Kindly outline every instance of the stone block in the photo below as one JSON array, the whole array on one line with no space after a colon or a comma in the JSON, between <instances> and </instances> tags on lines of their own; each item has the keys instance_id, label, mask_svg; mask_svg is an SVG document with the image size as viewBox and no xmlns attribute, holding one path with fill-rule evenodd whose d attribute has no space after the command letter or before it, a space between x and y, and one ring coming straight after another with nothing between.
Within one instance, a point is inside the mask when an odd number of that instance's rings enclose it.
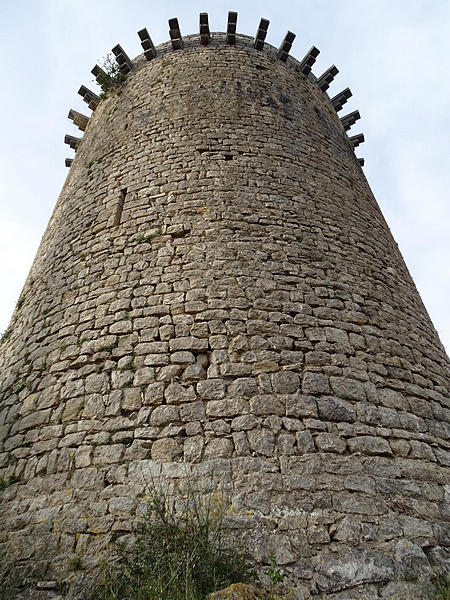
<instances>
[{"instance_id":1,"label":"stone block","mask_svg":"<svg viewBox=\"0 0 450 600\"><path fill-rule=\"evenodd\" d=\"M363 401L366 399L366 395L364 385L362 382L351 379L344 378L338 377L331 377L330 380L331 387L334 393L340 398L359 401Z\"/></svg>"},{"instance_id":2,"label":"stone block","mask_svg":"<svg viewBox=\"0 0 450 600\"><path fill-rule=\"evenodd\" d=\"M274 444L275 440L274 436L272 432L268 430L264 430L251 430L247 432L247 436L250 448L250 450L256 454L271 457L274 452Z\"/></svg>"},{"instance_id":3,"label":"stone block","mask_svg":"<svg viewBox=\"0 0 450 600\"><path fill-rule=\"evenodd\" d=\"M351 403L342 399L329 396L330 397L321 398L317 400L318 413L319 417L325 421L344 422L353 423L356 419L356 412Z\"/></svg>"},{"instance_id":4,"label":"stone block","mask_svg":"<svg viewBox=\"0 0 450 600\"><path fill-rule=\"evenodd\" d=\"M157 460L163 463L169 462L173 462L179 460L182 454L182 447L180 443L177 439L171 438L164 438L157 440L152 444L151 451L151 455L153 460Z\"/></svg>"},{"instance_id":5,"label":"stone block","mask_svg":"<svg viewBox=\"0 0 450 600\"><path fill-rule=\"evenodd\" d=\"M232 383L228 385L227 394L232 397L243 398L250 398L258 393L259 390L256 381L252 378L248 377L246 378L244 377L235 379Z\"/></svg>"},{"instance_id":6,"label":"stone block","mask_svg":"<svg viewBox=\"0 0 450 600\"><path fill-rule=\"evenodd\" d=\"M302 384L302 390L304 394L329 394L331 391L328 378L325 374L310 371L306 371L303 377Z\"/></svg>"},{"instance_id":7,"label":"stone block","mask_svg":"<svg viewBox=\"0 0 450 600\"><path fill-rule=\"evenodd\" d=\"M205 447L205 458L229 458L233 455L234 447L233 441L231 439L223 438L214 438L207 443Z\"/></svg>"},{"instance_id":8,"label":"stone block","mask_svg":"<svg viewBox=\"0 0 450 600\"><path fill-rule=\"evenodd\" d=\"M162 406L156 406L151 413L150 420L150 424L156 426L163 426L175 422L179 421L179 411L177 407L169 405Z\"/></svg>"},{"instance_id":9,"label":"stone block","mask_svg":"<svg viewBox=\"0 0 450 600\"><path fill-rule=\"evenodd\" d=\"M298 391L300 386L300 378L298 374L294 372L290 371L279 371L281 372L275 373L271 376L271 380L272 386L274 393L285 394L291 394Z\"/></svg>"},{"instance_id":10,"label":"stone block","mask_svg":"<svg viewBox=\"0 0 450 600\"><path fill-rule=\"evenodd\" d=\"M250 410L253 415L260 416L276 415L280 416L284 416L286 412L284 397L282 397L271 395L258 395L251 398L250 403Z\"/></svg>"},{"instance_id":11,"label":"stone block","mask_svg":"<svg viewBox=\"0 0 450 600\"><path fill-rule=\"evenodd\" d=\"M186 351L199 352L204 351L208 349L208 340L204 338L197 338L193 336L188 336L186 337L178 337L170 340L169 343L170 349L172 352L179 351Z\"/></svg>"},{"instance_id":12,"label":"stone block","mask_svg":"<svg viewBox=\"0 0 450 600\"><path fill-rule=\"evenodd\" d=\"M224 400L210 401L206 403L206 413L208 417L236 417L249 412L249 406L248 401L241 399L222 399Z\"/></svg>"},{"instance_id":13,"label":"stone block","mask_svg":"<svg viewBox=\"0 0 450 600\"><path fill-rule=\"evenodd\" d=\"M321 556L318 568L318 577L317 581L319 589L323 592L328 593L336 592L353 587L360 584L385 582L391 580L394 575L394 563L387 555L380 552L369 550L361 552L337 553L328 553Z\"/></svg>"},{"instance_id":14,"label":"stone block","mask_svg":"<svg viewBox=\"0 0 450 600\"><path fill-rule=\"evenodd\" d=\"M196 402L182 404L179 406L180 420L183 422L200 421L202 422L206 420L206 416L204 403L201 400Z\"/></svg>"},{"instance_id":15,"label":"stone block","mask_svg":"<svg viewBox=\"0 0 450 600\"><path fill-rule=\"evenodd\" d=\"M392 451L388 441L384 438L372 436L359 436L348 439L348 445L351 452L359 452L363 454L374 455L392 455Z\"/></svg>"},{"instance_id":16,"label":"stone block","mask_svg":"<svg viewBox=\"0 0 450 600\"><path fill-rule=\"evenodd\" d=\"M166 387L164 394L165 399L168 404L180 404L186 402L193 402L196 398L196 394L192 385L184 386L178 383L171 383Z\"/></svg>"},{"instance_id":17,"label":"stone block","mask_svg":"<svg viewBox=\"0 0 450 600\"><path fill-rule=\"evenodd\" d=\"M316 399L312 396L296 394L292 395L286 396L286 415L290 417L295 417L300 418L307 417L316 418L318 415Z\"/></svg>"},{"instance_id":18,"label":"stone block","mask_svg":"<svg viewBox=\"0 0 450 600\"><path fill-rule=\"evenodd\" d=\"M191 463L196 463L200 462L203 456L204 445L204 441L203 436L199 435L187 438L184 442L183 450L184 452L184 461Z\"/></svg>"},{"instance_id":19,"label":"stone block","mask_svg":"<svg viewBox=\"0 0 450 600\"><path fill-rule=\"evenodd\" d=\"M346 447L346 441L342 438L334 434L328 433L320 433L314 437L315 444L319 451L328 452L332 452L336 453L341 454L345 451Z\"/></svg>"}]
</instances>

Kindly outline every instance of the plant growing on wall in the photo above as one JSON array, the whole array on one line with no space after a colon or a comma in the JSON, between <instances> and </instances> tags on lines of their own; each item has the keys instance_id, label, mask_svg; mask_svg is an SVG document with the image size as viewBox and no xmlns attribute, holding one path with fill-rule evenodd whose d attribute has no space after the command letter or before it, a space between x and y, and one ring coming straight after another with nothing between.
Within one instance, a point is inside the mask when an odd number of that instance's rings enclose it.
<instances>
[{"instance_id":1,"label":"plant growing on wall","mask_svg":"<svg viewBox=\"0 0 450 600\"><path fill-rule=\"evenodd\" d=\"M102 70L96 75L96 81L100 86L102 91L101 98L111 89L119 88L126 78L125 74L121 72L118 64L112 54L108 53L102 60L100 65Z\"/></svg>"}]
</instances>

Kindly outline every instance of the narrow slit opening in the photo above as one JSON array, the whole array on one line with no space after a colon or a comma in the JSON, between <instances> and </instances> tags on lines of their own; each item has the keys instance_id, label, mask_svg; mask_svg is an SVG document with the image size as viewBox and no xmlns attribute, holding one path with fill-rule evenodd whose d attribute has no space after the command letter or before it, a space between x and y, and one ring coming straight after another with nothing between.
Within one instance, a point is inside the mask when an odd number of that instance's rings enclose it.
<instances>
[{"instance_id":1,"label":"narrow slit opening","mask_svg":"<svg viewBox=\"0 0 450 600\"><path fill-rule=\"evenodd\" d=\"M114 225L117 226L121 223L121 221L123 210L124 203L127 191L127 189L122 189L120 192L117 204L115 216L114 221Z\"/></svg>"}]
</instances>

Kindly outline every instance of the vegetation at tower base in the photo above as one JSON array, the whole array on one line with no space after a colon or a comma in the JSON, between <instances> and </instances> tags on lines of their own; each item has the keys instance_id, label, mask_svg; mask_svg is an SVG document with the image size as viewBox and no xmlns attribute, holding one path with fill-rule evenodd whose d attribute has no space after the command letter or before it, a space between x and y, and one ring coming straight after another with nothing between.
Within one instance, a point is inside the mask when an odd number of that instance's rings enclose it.
<instances>
[{"instance_id":1,"label":"vegetation at tower base","mask_svg":"<svg viewBox=\"0 0 450 600\"><path fill-rule=\"evenodd\" d=\"M158 47L154 59L136 58L118 94L107 94L88 120L65 184L22 293L25 302L14 313L0 356L0 475L2 482L0 545L23 583L23 594L34 600L49 597L67 581L66 599L92 584L93 574L113 539L130 535L147 505L145 494L149 479L173 492L188 484L206 495L211 483L225 495L232 508L226 519L229 538L244 542L258 572L267 573L272 552L277 557L272 569L291 582L300 598L418 599L437 571L448 573L450 534L450 380L448 359L363 174L341 120L312 75L305 77L294 58L284 63L270 45L256 51L252 38L238 35L233 46L224 34L212 34L206 46L195 36L183 37L183 49L174 51L170 43Z\"/></svg>"},{"instance_id":2,"label":"vegetation at tower base","mask_svg":"<svg viewBox=\"0 0 450 600\"><path fill-rule=\"evenodd\" d=\"M134 534L130 548L122 544L117 547L115 561L107 560L103 570L103 581L92 595L98 600L203 600L210 593L234 583L249 579L251 575L250 565L244 552L236 547L226 547L223 523L226 507L220 494L200 497L192 491L187 498L175 501L160 490L154 490L147 511Z\"/></svg>"}]
</instances>

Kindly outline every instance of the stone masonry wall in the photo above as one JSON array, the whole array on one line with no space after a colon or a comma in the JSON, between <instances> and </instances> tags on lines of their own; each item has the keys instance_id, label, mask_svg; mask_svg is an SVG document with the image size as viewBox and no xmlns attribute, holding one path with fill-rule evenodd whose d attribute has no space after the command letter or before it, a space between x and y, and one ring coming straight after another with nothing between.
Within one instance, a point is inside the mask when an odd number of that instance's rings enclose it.
<instances>
[{"instance_id":1,"label":"stone masonry wall","mask_svg":"<svg viewBox=\"0 0 450 600\"><path fill-rule=\"evenodd\" d=\"M415 598L419 589L408 581L418 575L429 578L432 565L449 566L450 364L333 107L314 81L299 74L296 61L280 62L271 47L258 53L242 35L233 48L217 33L207 48L192 36L181 52L164 45L151 63L141 57L120 90L109 94L92 115L30 273L1 351L0 432L0 474L3 479L0 544L24 575L35 571L40 579L80 580L103 553L108 540L129 532L136 516L145 506L150 481L220 490L233 505L228 527L248 543L255 561L264 564L272 550L302 599L320 593L325 598ZM71 558L80 555L86 572L72 574Z\"/></svg>"}]
</instances>

